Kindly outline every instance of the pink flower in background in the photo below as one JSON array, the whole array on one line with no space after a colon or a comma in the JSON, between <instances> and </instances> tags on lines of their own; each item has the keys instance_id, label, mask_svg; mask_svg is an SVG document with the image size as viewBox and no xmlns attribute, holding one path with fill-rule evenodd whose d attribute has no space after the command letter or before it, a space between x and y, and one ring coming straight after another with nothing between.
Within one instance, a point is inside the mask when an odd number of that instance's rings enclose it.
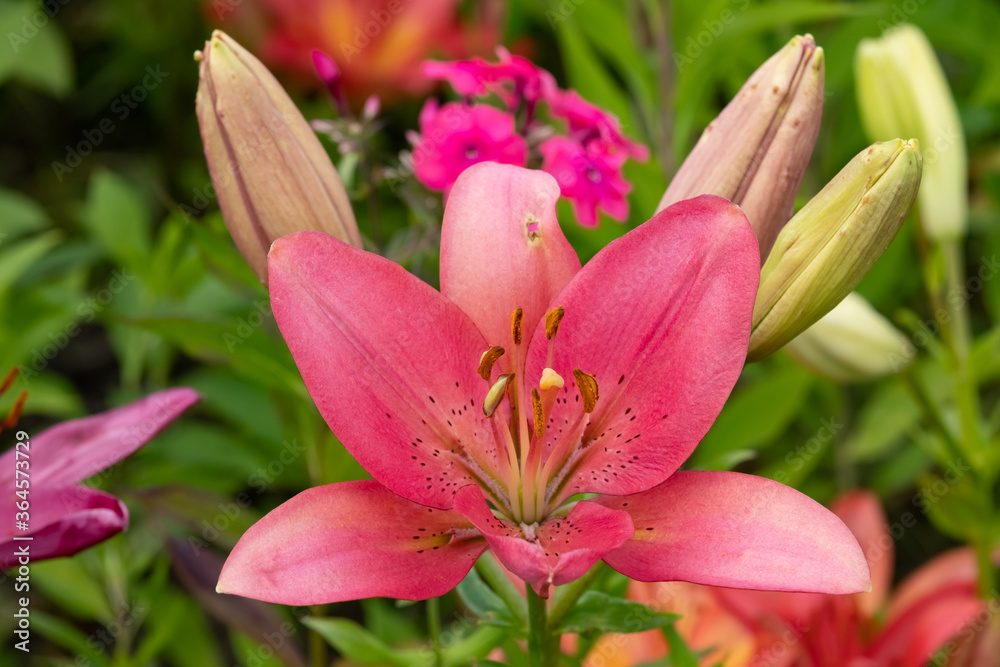
<instances>
[{"instance_id":1,"label":"pink flower in background","mask_svg":"<svg viewBox=\"0 0 1000 667\"><path fill-rule=\"evenodd\" d=\"M557 91L555 80L550 73L536 66L524 57L512 55L506 48L497 47L498 63L490 63L479 57L467 61L447 62L429 61L423 64L423 73L427 78L446 80L459 95L478 98L495 92L511 110L515 109L522 99L532 105Z\"/></svg>"},{"instance_id":2,"label":"pink flower in background","mask_svg":"<svg viewBox=\"0 0 1000 667\"><path fill-rule=\"evenodd\" d=\"M893 540L877 496L869 492L858 491L843 495L831 508L851 530L863 548L872 576L872 591L851 596L749 591L681 584L632 584L628 597L666 611L695 614L677 627L692 649L709 651L701 663L707 667L723 662L726 667L773 665L780 667L923 667L944 647L950 660L933 664L985 664L962 662L990 642L997 646L995 614L976 594L978 569L973 549L961 548L944 553L914 572L889 597L894 559ZM666 654L660 633L644 633L615 639L626 647L624 652L643 656L643 661L661 658Z\"/></svg>"},{"instance_id":3,"label":"pink flower in background","mask_svg":"<svg viewBox=\"0 0 1000 667\"><path fill-rule=\"evenodd\" d=\"M29 438L27 448L17 445L0 457L0 494L4 508L4 529L0 539L0 569L19 563L16 548L28 545L31 562L74 554L111 537L124 529L128 522L128 510L118 498L99 490L80 485L82 481L123 459L148 441L200 398L196 392L183 387L158 392L131 404L96 415L58 424ZM28 503L27 517L15 517L25 499ZM15 522L25 518L29 530L24 530ZM31 541L14 541L14 536L31 537ZM28 476L16 474L21 469Z\"/></svg>"},{"instance_id":4,"label":"pink flower in background","mask_svg":"<svg viewBox=\"0 0 1000 667\"><path fill-rule=\"evenodd\" d=\"M560 90L551 74L522 57L514 56L502 48L497 48L498 61L494 63L479 59L456 62L427 62L424 66L425 76L446 80L471 105L471 99L495 95L512 115L509 132L525 138L531 149L519 164L541 160L543 169L555 176L563 196L572 202L577 221L587 227L597 227L599 210L621 223L628 219L629 207L627 196L632 187L621 174L624 164L628 158L644 161L648 158L648 148L626 138L613 115L586 101L575 91ZM416 177L431 189L446 191L463 168L473 163L447 158L448 169L435 171L430 179L418 169ZM554 127L537 113L539 103L548 103L550 118L565 124L565 128ZM435 128L446 136L458 131L440 121ZM436 143L423 138L416 144L418 148ZM427 136L422 113L420 129ZM549 137L539 144L538 137ZM446 171L448 176L444 179L440 171ZM569 134L554 134L562 130Z\"/></svg>"},{"instance_id":5,"label":"pink flower in background","mask_svg":"<svg viewBox=\"0 0 1000 667\"><path fill-rule=\"evenodd\" d=\"M520 166L525 166L527 149L524 139L515 132L514 117L492 106L449 103L439 107L435 99L427 101L420 114L420 138L413 150L413 163L415 175L428 187L438 190L449 191L460 174L471 165L487 161Z\"/></svg>"},{"instance_id":6,"label":"pink flower in background","mask_svg":"<svg viewBox=\"0 0 1000 667\"><path fill-rule=\"evenodd\" d=\"M615 220L621 222L627 220L629 207L626 196L631 190L631 185L621 176L621 168L626 159L625 152L608 153L606 144L600 139L594 138L585 145L566 137L557 136L545 141L540 147L544 160L542 169L554 176L559 184L562 195L571 201L577 221L584 227L596 227L598 223L598 209L602 210Z\"/></svg>"},{"instance_id":7,"label":"pink flower in background","mask_svg":"<svg viewBox=\"0 0 1000 667\"><path fill-rule=\"evenodd\" d=\"M571 136L583 144L589 143L592 138L597 137L604 141L606 152L611 153L622 151L626 156L641 162L648 160L649 154L647 147L630 140L622 132L618 120L610 113L585 100L575 90L562 90L554 89L549 91L546 97L551 113L554 117L563 119L567 122Z\"/></svg>"},{"instance_id":8,"label":"pink flower in background","mask_svg":"<svg viewBox=\"0 0 1000 667\"><path fill-rule=\"evenodd\" d=\"M737 207L718 197L703 197L679 203L604 248L583 269L555 219L558 184L546 173L490 163L472 166L459 177L448 199L442 229L440 293L396 264L317 232L300 232L275 241L269 257L269 283L274 316L318 408L337 437L375 479L313 487L276 508L242 536L221 573L217 590L284 604L302 605L378 596L420 600L440 595L457 585L484 551L491 548L502 564L545 597L553 587L576 579L600 559L630 577L652 580L682 579L729 586L850 593L868 588L869 576L862 552L844 524L814 500L771 480L729 472L677 472L718 414L743 367L759 273L759 257L753 231Z\"/></svg>"}]
</instances>

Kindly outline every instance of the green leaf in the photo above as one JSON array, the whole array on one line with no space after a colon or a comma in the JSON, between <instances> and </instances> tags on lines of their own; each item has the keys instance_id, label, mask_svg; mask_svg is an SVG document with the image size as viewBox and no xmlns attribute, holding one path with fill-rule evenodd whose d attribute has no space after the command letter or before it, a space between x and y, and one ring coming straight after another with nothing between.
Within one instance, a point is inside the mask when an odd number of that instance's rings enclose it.
<instances>
[{"instance_id":1,"label":"green leaf","mask_svg":"<svg viewBox=\"0 0 1000 667\"><path fill-rule=\"evenodd\" d=\"M431 653L426 650L415 650L395 651L357 623L346 619L304 617L302 623L316 632L347 658L364 664L383 665L394 665L400 667L411 667L415 664L427 664Z\"/></svg>"},{"instance_id":2,"label":"green leaf","mask_svg":"<svg viewBox=\"0 0 1000 667\"><path fill-rule=\"evenodd\" d=\"M799 411L815 379L797 366L787 365L738 390L726 404L717 420L696 450L693 459L694 465L708 469L722 469L727 455L738 450L755 449L769 442L783 433Z\"/></svg>"},{"instance_id":3,"label":"green leaf","mask_svg":"<svg viewBox=\"0 0 1000 667\"><path fill-rule=\"evenodd\" d=\"M474 567L458 586L456 590L460 598L473 614L489 623L508 626L513 625L513 616L504 602L482 579Z\"/></svg>"},{"instance_id":4,"label":"green leaf","mask_svg":"<svg viewBox=\"0 0 1000 667\"><path fill-rule=\"evenodd\" d=\"M0 32L5 43L0 49L0 86L9 79L15 78L24 84L37 88L60 98L72 89L74 76L72 59L70 47L60 26L38 3L27 1L8 4L0 8Z\"/></svg>"},{"instance_id":5,"label":"green leaf","mask_svg":"<svg viewBox=\"0 0 1000 667\"><path fill-rule=\"evenodd\" d=\"M282 438L282 422L272 402L265 391L256 386L242 381L222 369L201 366L178 383L196 389L203 397L200 408L209 411L262 440L273 442L280 442Z\"/></svg>"},{"instance_id":6,"label":"green leaf","mask_svg":"<svg viewBox=\"0 0 1000 667\"><path fill-rule=\"evenodd\" d=\"M95 172L90 182L83 214L83 222L104 250L116 260L121 262L137 273L145 275L151 247L151 220L141 196L129 182L112 172L102 169Z\"/></svg>"},{"instance_id":7,"label":"green leaf","mask_svg":"<svg viewBox=\"0 0 1000 667\"><path fill-rule=\"evenodd\" d=\"M469 664L470 660L477 660L475 664L485 664L479 659L483 658L504 641L508 635L502 627L484 626L453 642L445 645L442 633L442 644L444 648L442 655L444 667L456 667Z\"/></svg>"},{"instance_id":8,"label":"green leaf","mask_svg":"<svg viewBox=\"0 0 1000 667\"><path fill-rule=\"evenodd\" d=\"M697 655L689 648L684 640L673 625L668 625L663 628L663 632L668 644L670 660L669 664L673 667L698 667L699 663Z\"/></svg>"},{"instance_id":9,"label":"green leaf","mask_svg":"<svg viewBox=\"0 0 1000 667\"><path fill-rule=\"evenodd\" d=\"M574 608L567 614L560 628L562 632L579 633L594 629L604 632L629 633L640 632L664 626L680 617L676 614L656 611L643 604L611 596L598 591L588 591L582 595Z\"/></svg>"},{"instance_id":10,"label":"green leaf","mask_svg":"<svg viewBox=\"0 0 1000 667\"><path fill-rule=\"evenodd\" d=\"M30 609L30 615L31 631L47 639L54 644L89 660L91 665L98 667L109 667L110 663L104 652L94 647L110 648L95 634L88 636L72 625L59 618L36 609Z\"/></svg>"},{"instance_id":11,"label":"green leaf","mask_svg":"<svg viewBox=\"0 0 1000 667\"><path fill-rule=\"evenodd\" d=\"M14 243L0 245L0 295L7 296L13 284L58 243L59 235L54 232L49 232Z\"/></svg>"},{"instance_id":12,"label":"green leaf","mask_svg":"<svg viewBox=\"0 0 1000 667\"><path fill-rule=\"evenodd\" d=\"M37 585L42 592L58 604L60 608L82 619L98 621L104 623L112 620L113 614L105 593L94 578L83 566L79 559L73 558L59 559L33 563L31 572L33 585Z\"/></svg>"},{"instance_id":13,"label":"green leaf","mask_svg":"<svg viewBox=\"0 0 1000 667\"><path fill-rule=\"evenodd\" d=\"M891 452L905 437L912 429L920 427L920 410L908 393L902 381L897 378L893 378L886 381L864 404L849 439L845 444L852 459L858 462L869 461L881 458Z\"/></svg>"},{"instance_id":14,"label":"green leaf","mask_svg":"<svg viewBox=\"0 0 1000 667\"><path fill-rule=\"evenodd\" d=\"M3 223L4 232L0 232L0 243L5 243L15 236L31 231L36 231L49 226L51 223L45 211L38 203L18 192L0 188L0 219Z\"/></svg>"},{"instance_id":15,"label":"green leaf","mask_svg":"<svg viewBox=\"0 0 1000 667\"><path fill-rule=\"evenodd\" d=\"M631 135L637 131L638 125L628 104L627 97L578 31L575 21L570 20L557 26L557 35L566 68L570 86L578 91L585 99L610 111L617 116L626 132Z\"/></svg>"},{"instance_id":16,"label":"green leaf","mask_svg":"<svg viewBox=\"0 0 1000 667\"><path fill-rule=\"evenodd\" d=\"M867 486L882 497L886 497L897 493L910 491L919 475L927 469L933 462L931 454L926 450L909 441L904 441L904 445L877 467Z\"/></svg>"},{"instance_id":17,"label":"green leaf","mask_svg":"<svg viewBox=\"0 0 1000 667\"><path fill-rule=\"evenodd\" d=\"M878 14L883 7L874 3L868 6L856 3L819 1L790 1L784 2L760 4L749 7L746 11L736 14L736 19L733 23L730 37L749 32L754 33L772 29L776 27L815 21Z\"/></svg>"},{"instance_id":18,"label":"green leaf","mask_svg":"<svg viewBox=\"0 0 1000 667\"><path fill-rule=\"evenodd\" d=\"M221 220L220 214L214 213L202 220L190 222L189 230L195 243L208 262L228 277L256 291L260 289L260 282L231 240L213 229L211 223L215 215Z\"/></svg>"},{"instance_id":19,"label":"green leaf","mask_svg":"<svg viewBox=\"0 0 1000 667\"><path fill-rule=\"evenodd\" d=\"M943 533L962 541L973 542L982 537L982 532L987 529L988 519L991 513L984 503L971 478L971 468L962 461L954 460L945 465L941 475L925 475L920 481L920 491L914 498L914 504L920 509L926 512L934 525Z\"/></svg>"},{"instance_id":20,"label":"green leaf","mask_svg":"<svg viewBox=\"0 0 1000 667\"><path fill-rule=\"evenodd\" d=\"M278 389L309 401L308 394L286 348L272 340L263 332L255 330L239 318L229 325L216 322L176 318L146 318L131 321L136 325L159 335L178 346L192 357L211 363L230 363L237 373L265 387Z\"/></svg>"}]
</instances>

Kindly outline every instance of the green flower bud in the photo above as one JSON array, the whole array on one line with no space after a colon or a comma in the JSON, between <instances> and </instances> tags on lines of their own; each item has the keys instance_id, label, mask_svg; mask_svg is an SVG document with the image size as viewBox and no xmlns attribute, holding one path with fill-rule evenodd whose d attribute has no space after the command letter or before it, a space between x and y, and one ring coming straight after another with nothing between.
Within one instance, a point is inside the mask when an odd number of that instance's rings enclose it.
<instances>
[{"instance_id":1,"label":"green flower bud","mask_svg":"<svg viewBox=\"0 0 1000 667\"><path fill-rule=\"evenodd\" d=\"M766 357L803 331L843 300L885 250L898 231L915 198L920 181L921 159L916 140L897 140L873 144L858 155L791 219L779 235L772 252L763 267L754 311L748 359L753 362Z\"/></svg>"},{"instance_id":2,"label":"green flower bud","mask_svg":"<svg viewBox=\"0 0 1000 667\"><path fill-rule=\"evenodd\" d=\"M312 129L274 77L256 58L223 32L215 31L203 51L195 54L200 66L196 108L211 179L227 226L238 248L263 283L267 281L267 254L273 241L282 236L304 230L323 231L360 248L361 240L351 206L336 170Z\"/></svg>"},{"instance_id":3,"label":"green flower bud","mask_svg":"<svg viewBox=\"0 0 1000 667\"><path fill-rule=\"evenodd\" d=\"M916 137L923 152L924 174L918 197L921 224L927 235L936 240L957 239L965 234L968 207L967 188L967 157L964 137L956 105L941 67L928 40L919 29L911 25L902 25L886 32L881 38L861 40L856 53L855 64L858 103L864 127L871 140L885 140L895 137Z\"/></svg>"}]
</instances>

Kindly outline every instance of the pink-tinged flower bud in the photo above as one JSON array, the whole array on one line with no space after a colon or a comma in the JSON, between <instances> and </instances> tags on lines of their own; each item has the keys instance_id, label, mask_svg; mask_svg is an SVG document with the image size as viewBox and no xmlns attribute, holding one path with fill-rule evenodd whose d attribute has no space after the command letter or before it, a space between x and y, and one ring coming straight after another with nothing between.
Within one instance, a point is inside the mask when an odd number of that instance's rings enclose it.
<instances>
[{"instance_id":1,"label":"pink-tinged flower bud","mask_svg":"<svg viewBox=\"0 0 1000 667\"><path fill-rule=\"evenodd\" d=\"M267 253L274 239L299 231L312 230L325 232L360 248L361 240L351 206L337 172L314 132L277 81L257 59L222 31L215 31L203 52L196 54L200 67L196 107L206 157L215 191L227 226L239 250L262 281L267 282Z\"/></svg>"},{"instance_id":2,"label":"pink-tinged flower bud","mask_svg":"<svg viewBox=\"0 0 1000 667\"><path fill-rule=\"evenodd\" d=\"M659 205L658 211L676 202L703 194L722 196L741 206L758 238L762 262L766 259L777 235L792 215L795 196L818 135L822 113L825 68L822 48L817 47L811 35L795 37L780 51L767 60L747 81L736 96L706 129L670 184Z\"/></svg>"}]
</instances>

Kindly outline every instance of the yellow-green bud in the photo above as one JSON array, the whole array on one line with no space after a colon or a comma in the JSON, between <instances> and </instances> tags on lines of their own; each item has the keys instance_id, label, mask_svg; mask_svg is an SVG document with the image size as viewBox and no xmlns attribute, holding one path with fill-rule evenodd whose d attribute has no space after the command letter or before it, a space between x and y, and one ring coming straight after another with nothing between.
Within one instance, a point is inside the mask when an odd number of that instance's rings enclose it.
<instances>
[{"instance_id":1,"label":"yellow-green bud","mask_svg":"<svg viewBox=\"0 0 1000 667\"><path fill-rule=\"evenodd\" d=\"M760 284L755 304L748 358L752 362L766 357L803 331L843 300L885 250L898 231L915 198L920 181L921 159L917 141L897 140L874 144L859 154L789 221L778 237L773 250L762 269Z\"/></svg>"},{"instance_id":2,"label":"yellow-green bud","mask_svg":"<svg viewBox=\"0 0 1000 667\"><path fill-rule=\"evenodd\" d=\"M858 103L864 127L871 140L885 140L895 137L915 137L920 143L924 161L923 178L918 197L921 225L929 237L939 240L956 239L965 234L968 207L967 188L967 157L964 137L956 105L941 67L928 40L917 27L905 24L887 31L880 39L863 39L856 50L855 67Z\"/></svg>"},{"instance_id":3,"label":"yellow-green bud","mask_svg":"<svg viewBox=\"0 0 1000 667\"><path fill-rule=\"evenodd\" d=\"M282 236L304 230L323 231L360 248L361 240L351 206L335 168L312 129L274 77L255 57L224 33L216 30L202 52L195 54L200 66L196 108L206 157L215 191L227 226L238 248L263 283L267 281L267 254L273 241Z\"/></svg>"},{"instance_id":4,"label":"yellow-green bud","mask_svg":"<svg viewBox=\"0 0 1000 667\"><path fill-rule=\"evenodd\" d=\"M912 359L909 351L912 347L907 338L861 296L852 292L841 303L794 339L785 345L784 350L804 367L839 382L848 383L863 382L899 371L906 363L900 364L901 359Z\"/></svg>"}]
</instances>

